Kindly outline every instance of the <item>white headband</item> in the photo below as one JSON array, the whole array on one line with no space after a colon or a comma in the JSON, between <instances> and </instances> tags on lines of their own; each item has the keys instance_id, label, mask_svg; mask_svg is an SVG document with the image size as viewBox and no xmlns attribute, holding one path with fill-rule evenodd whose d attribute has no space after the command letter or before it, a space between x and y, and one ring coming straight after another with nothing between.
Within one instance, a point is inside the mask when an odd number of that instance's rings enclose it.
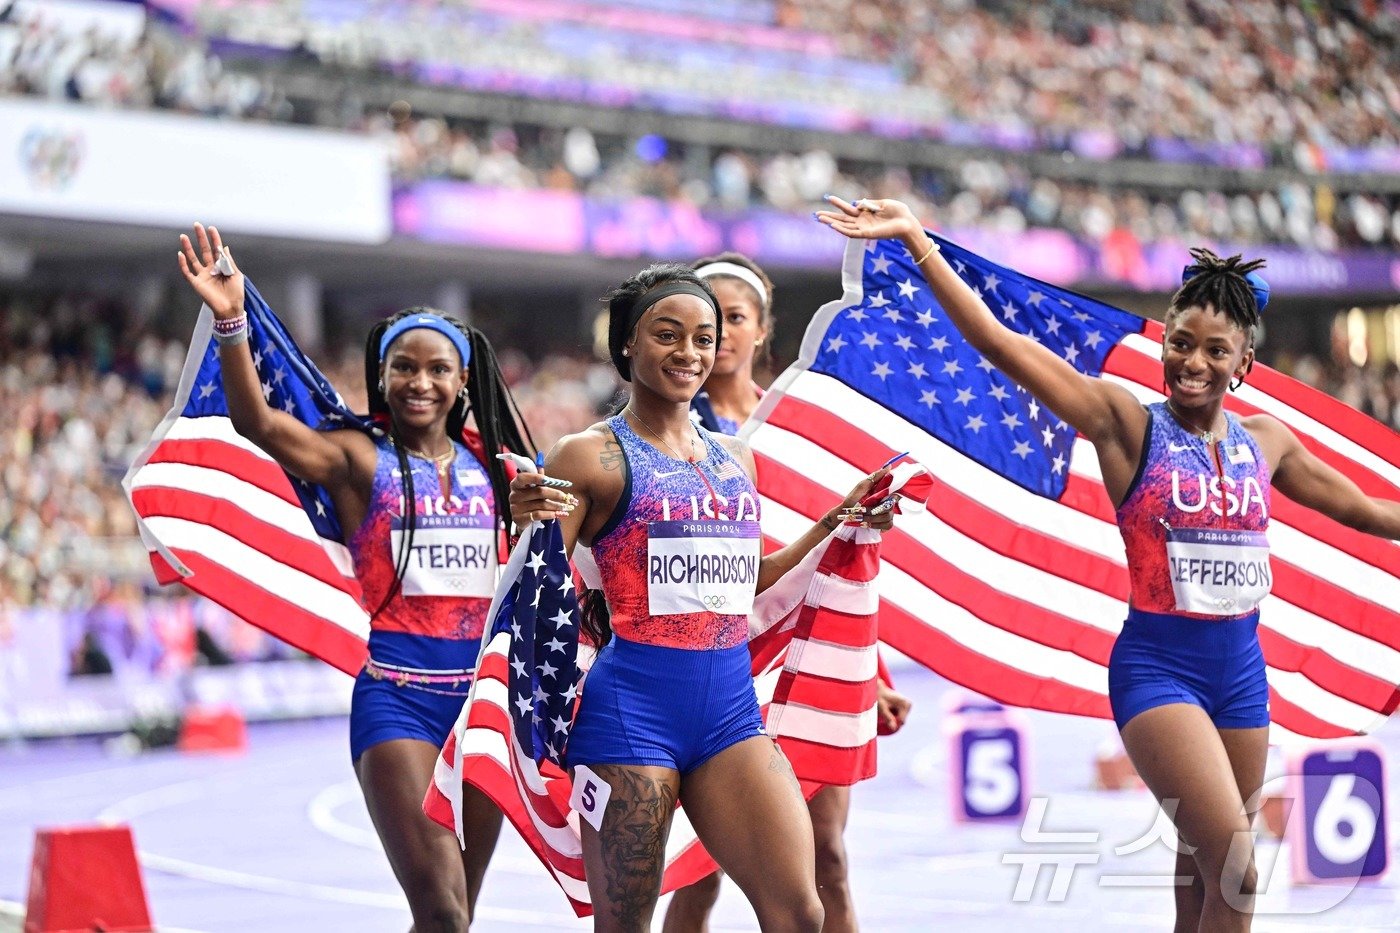
<instances>
[{"instance_id":1,"label":"white headband","mask_svg":"<svg viewBox=\"0 0 1400 933\"><path fill-rule=\"evenodd\" d=\"M751 286L757 294L760 300L761 310L766 308L769 301L767 291L759 277L751 270L738 264L730 262L713 262L705 265L695 270L696 275L704 280L717 275L725 275L737 278Z\"/></svg>"}]
</instances>

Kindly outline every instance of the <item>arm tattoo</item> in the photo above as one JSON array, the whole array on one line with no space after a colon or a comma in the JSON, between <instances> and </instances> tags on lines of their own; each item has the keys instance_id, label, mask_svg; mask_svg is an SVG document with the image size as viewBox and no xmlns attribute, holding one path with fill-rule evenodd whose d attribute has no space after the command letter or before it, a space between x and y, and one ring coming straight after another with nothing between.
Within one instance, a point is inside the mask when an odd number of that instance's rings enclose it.
<instances>
[{"instance_id":1,"label":"arm tattoo","mask_svg":"<svg viewBox=\"0 0 1400 933\"><path fill-rule=\"evenodd\" d=\"M678 793L671 782L656 779L624 767L598 769L614 789L606 809L600 839L606 876L607 910L622 929L644 931L648 929L661 888L666 844Z\"/></svg>"},{"instance_id":2,"label":"arm tattoo","mask_svg":"<svg viewBox=\"0 0 1400 933\"><path fill-rule=\"evenodd\" d=\"M614 471L620 468L624 461L625 455L619 442L612 440L606 442L600 454L600 464L605 471Z\"/></svg>"}]
</instances>

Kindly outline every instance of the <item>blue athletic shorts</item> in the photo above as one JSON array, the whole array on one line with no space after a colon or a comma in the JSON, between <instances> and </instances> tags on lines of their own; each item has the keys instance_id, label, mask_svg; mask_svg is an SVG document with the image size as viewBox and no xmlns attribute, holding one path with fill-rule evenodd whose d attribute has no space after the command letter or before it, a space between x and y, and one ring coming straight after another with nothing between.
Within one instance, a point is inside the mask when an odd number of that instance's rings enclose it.
<instances>
[{"instance_id":1,"label":"blue athletic shorts","mask_svg":"<svg viewBox=\"0 0 1400 933\"><path fill-rule=\"evenodd\" d=\"M1213 621L1168 614L1149 613L1131 609L1112 651L1109 666L1109 696L1114 718L1120 730L1135 716L1151 708L1176 703L1191 703L1203 709L1217 728L1253 728L1269 725L1269 696L1264 659L1257 635L1258 611L1242 618Z\"/></svg>"},{"instance_id":2,"label":"blue athletic shorts","mask_svg":"<svg viewBox=\"0 0 1400 933\"><path fill-rule=\"evenodd\" d=\"M353 690L350 717L350 742L352 762L357 761L368 748L386 741L405 738L425 741L435 746L442 746L457 720L471 685L471 677L466 677L458 684L400 685L390 677L375 677L363 668L357 677ZM480 642L437 638L394 632L372 631L369 640L370 657L381 663L421 671L457 670L474 667Z\"/></svg>"},{"instance_id":3,"label":"blue athletic shorts","mask_svg":"<svg viewBox=\"0 0 1400 933\"><path fill-rule=\"evenodd\" d=\"M672 768L684 775L739 741L765 734L750 671L750 656L747 643L717 650L689 650L630 642L614 636L599 654L586 678L579 709L565 754L569 766L606 764L651 765Z\"/></svg>"}]
</instances>

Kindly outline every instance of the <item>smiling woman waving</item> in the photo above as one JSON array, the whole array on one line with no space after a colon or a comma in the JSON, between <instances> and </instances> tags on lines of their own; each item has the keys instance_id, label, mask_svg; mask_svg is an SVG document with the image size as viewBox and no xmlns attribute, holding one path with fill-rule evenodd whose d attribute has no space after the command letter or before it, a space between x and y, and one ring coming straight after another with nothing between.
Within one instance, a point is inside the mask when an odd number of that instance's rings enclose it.
<instances>
[{"instance_id":1,"label":"smiling woman waving","mask_svg":"<svg viewBox=\"0 0 1400 933\"><path fill-rule=\"evenodd\" d=\"M296 478L324 487L331 496L370 618L369 658L355 683L350 718L352 762L378 835L410 906L417 932L467 930L503 816L478 789L463 785L464 847L420 809L438 753L466 698L498 571L499 504L508 493L507 479L492 450L528 451L489 343L476 329L426 308L411 308L373 326L367 339L365 365L371 416L383 426L377 437L357 429L320 431L265 403L248 340L243 277L215 229L195 226L194 241L182 235L178 263L187 280L214 315L222 380L233 427ZM452 554L453 560L433 560L428 554ZM477 431L464 427L470 412Z\"/></svg>"},{"instance_id":2,"label":"smiling woman waving","mask_svg":"<svg viewBox=\"0 0 1400 933\"><path fill-rule=\"evenodd\" d=\"M1130 584L1129 612L1109 661L1109 698L1125 747L1143 779L1172 817L1189 851L1178 855L1176 874L1192 881L1176 888L1177 930L1248 930L1256 883L1249 808L1256 806L1268 748L1269 692L1257 631L1259 604L1270 590L1268 528L1271 489L1357 530L1393 539L1400 536L1400 503L1367 496L1349 479L1314 456L1282 422L1266 414L1238 418L1223 409L1227 393L1247 378L1253 365L1255 335L1270 292L1256 262L1196 248L1166 312L1162 356L1165 402L1145 406L1123 386L1081 373L1044 345L1004 327L947 262L906 205L892 200L865 200L852 204L833 197L817 218L850 238L898 238L909 250L945 312L972 346L1094 445L1125 546Z\"/></svg>"}]
</instances>

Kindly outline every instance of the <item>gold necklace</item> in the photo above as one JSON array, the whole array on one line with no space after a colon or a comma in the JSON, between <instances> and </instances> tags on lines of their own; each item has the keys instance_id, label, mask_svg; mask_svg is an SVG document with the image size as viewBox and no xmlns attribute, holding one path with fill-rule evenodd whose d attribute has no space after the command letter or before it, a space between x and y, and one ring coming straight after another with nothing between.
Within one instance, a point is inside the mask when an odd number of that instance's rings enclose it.
<instances>
[{"instance_id":1,"label":"gold necklace","mask_svg":"<svg viewBox=\"0 0 1400 933\"><path fill-rule=\"evenodd\" d=\"M1216 436L1214 430L1202 430L1193 425L1178 409L1172 399L1168 398L1166 402L1167 408L1180 425L1198 437L1208 446L1215 444Z\"/></svg>"},{"instance_id":2,"label":"gold necklace","mask_svg":"<svg viewBox=\"0 0 1400 933\"><path fill-rule=\"evenodd\" d=\"M449 464L455 459L455 449L449 443L449 450L439 455L430 455L401 444L404 451L409 454L428 461L435 463L439 474L445 475L448 471Z\"/></svg>"},{"instance_id":3,"label":"gold necklace","mask_svg":"<svg viewBox=\"0 0 1400 933\"><path fill-rule=\"evenodd\" d=\"M640 416L638 412L629 405L623 412L628 412L674 455L676 459L692 463L696 463L695 444L693 433L689 440L691 453L689 457L682 456L676 449L669 444L662 435Z\"/></svg>"}]
</instances>

